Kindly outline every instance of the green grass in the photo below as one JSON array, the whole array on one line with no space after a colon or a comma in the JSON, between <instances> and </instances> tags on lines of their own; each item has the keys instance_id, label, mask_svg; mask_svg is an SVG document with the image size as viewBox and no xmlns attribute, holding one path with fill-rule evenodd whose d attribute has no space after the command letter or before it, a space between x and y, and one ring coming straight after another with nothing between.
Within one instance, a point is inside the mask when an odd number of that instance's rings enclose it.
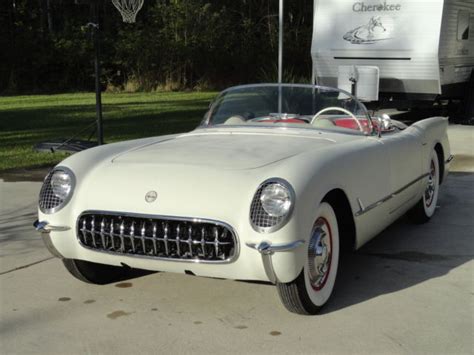
<instances>
[{"instance_id":1,"label":"green grass","mask_svg":"<svg viewBox=\"0 0 474 355\"><path fill-rule=\"evenodd\" d=\"M95 95L91 93L45 95L0 97L0 170L31 167L58 163L68 155L61 153L37 153L32 148L36 143L61 138L70 138L95 120ZM131 139L189 131L198 125L215 93L209 92L192 92L188 93L178 92L164 93L135 93L103 94L104 140L108 143ZM93 128L81 134L78 138L87 139ZM96 140L95 134L92 139Z\"/></svg>"}]
</instances>

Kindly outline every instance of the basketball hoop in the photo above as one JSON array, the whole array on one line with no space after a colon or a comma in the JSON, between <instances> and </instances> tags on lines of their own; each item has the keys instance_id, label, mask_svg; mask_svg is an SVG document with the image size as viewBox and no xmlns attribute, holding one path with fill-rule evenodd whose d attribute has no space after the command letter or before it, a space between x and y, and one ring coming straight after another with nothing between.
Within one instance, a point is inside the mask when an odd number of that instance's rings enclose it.
<instances>
[{"instance_id":1,"label":"basketball hoop","mask_svg":"<svg viewBox=\"0 0 474 355\"><path fill-rule=\"evenodd\" d=\"M136 16L142 7L145 0L112 0L113 5L118 9L122 16L123 22L130 23L135 23Z\"/></svg>"}]
</instances>

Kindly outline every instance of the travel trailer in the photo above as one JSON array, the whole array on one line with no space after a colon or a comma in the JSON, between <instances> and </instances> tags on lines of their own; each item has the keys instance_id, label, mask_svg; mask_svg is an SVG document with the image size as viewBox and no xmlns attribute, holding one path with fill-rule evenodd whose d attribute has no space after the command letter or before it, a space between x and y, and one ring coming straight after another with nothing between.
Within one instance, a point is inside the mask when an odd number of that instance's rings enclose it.
<instances>
[{"instance_id":1,"label":"travel trailer","mask_svg":"<svg viewBox=\"0 0 474 355\"><path fill-rule=\"evenodd\" d=\"M396 100L434 100L438 98L464 98L474 66L474 0L314 0L314 24L312 45L313 79L318 85L338 86L338 77L342 67L347 70L347 66L374 66L379 68L379 93L381 98Z\"/></svg>"}]
</instances>

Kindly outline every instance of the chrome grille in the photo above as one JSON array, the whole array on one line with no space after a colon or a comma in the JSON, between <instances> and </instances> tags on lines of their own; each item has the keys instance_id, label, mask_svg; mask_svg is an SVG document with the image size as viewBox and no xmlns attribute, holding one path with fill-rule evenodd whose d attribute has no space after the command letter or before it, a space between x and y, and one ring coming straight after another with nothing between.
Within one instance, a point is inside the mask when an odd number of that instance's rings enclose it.
<instances>
[{"instance_id":1,"label":"chrome grille","mask_svg":"<svg viewBox=\"0 0 474 355\"><path fill-rule=\"evenodd\" d=\"M251 204L250 213L250 218L253 224L258 227L263 228L269 228L279 224L286 216L278 217L274 217L269 215L263 208L260 199L263 189L270 185L276 182L270 181L261 185L255 194L253 200Z\"/></svg>"},{"instance_id":2,"label":"chrome grille","mask_svg":"<svg viewBox=\"0 0 474 355\"><path fill-rule=\"evenodd\" d=\"M103 212L86 212L79 217L77 225L77 235L80 242L85 247L96 250L119 254L189 261L216 262L228 262L236 256L237 244L235 235L231 228L223 223L214 221L190 219L180 219L164 217L118 214Z\"/></svg>"},{"instance_id":3,"label":"chrome grille","mask_svg":"<svg viewBox=\"0 0 474 355\"><path fill-rule=\"evenodd\" d=\"M54 193L51 186L51 180L53 173L57 170L51 170L46 177L40 191L39 198L39 206L40 210L44 213L49 213L53 212L55 208L56 208L64 203L63 199L57 197Z\"/></svg>"}]
</instances>

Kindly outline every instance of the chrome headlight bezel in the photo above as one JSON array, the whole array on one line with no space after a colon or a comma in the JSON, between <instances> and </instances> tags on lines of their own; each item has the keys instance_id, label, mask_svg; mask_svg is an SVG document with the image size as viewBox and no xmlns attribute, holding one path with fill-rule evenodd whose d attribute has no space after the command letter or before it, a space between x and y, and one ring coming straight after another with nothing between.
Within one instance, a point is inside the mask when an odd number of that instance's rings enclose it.
<instances>
[{"instance_id":1,"label":"chrome headlight bezel","mask_svg":"<svg viewBox=\"0 0 474 355\"><path fill-rule=\"evenodd\" d=\"M67 205L73 196L76 184L76 178L72 170L66 167L60 166L51 170L45 178L39 195L39 208L42 213L47 214L51 214L55 213L59 211ZM69 176L70 180L70 187L69 192L66 197L62 198L57 196L54 192L51 184L52 176L59 171L65 173Z\"/></svg>"},{"instance_id":2,"label":"chrome headlight bezel","mask_svg":"<svg viewBox=\"0 0 474 355\"><path fill-rule=\"evenodd\" d=\"M259 233L272 233L282 228L289 220L292 215L295 203L296 196L293 187L286 180L279 178L270 178L261 183L257 189L251 202L249 218L252 228ZM262 192L268 187L274 184L284 188L290 199L290 205L286 214L281 216L272 216L266 212L262 204L261 199Z\"/></svg>"}]
</instances>

